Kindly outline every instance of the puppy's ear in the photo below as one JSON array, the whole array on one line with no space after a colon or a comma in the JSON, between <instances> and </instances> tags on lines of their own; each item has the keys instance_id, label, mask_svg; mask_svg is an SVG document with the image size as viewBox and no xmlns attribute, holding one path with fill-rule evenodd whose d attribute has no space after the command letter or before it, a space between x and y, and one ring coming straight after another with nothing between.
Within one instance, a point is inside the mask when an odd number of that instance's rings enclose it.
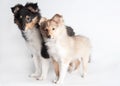
<instances>
[{"instance_id":1,"label":"puppy's ear","mask_svg":"<svg viewBox=\"0 0 120 86\"><path fill-rule=\"evenodd\" d=\"M42 17L39 22L39 26L40 25L48 20L46 19L48 18Z\"/></svg>"},{"instance_id":2,"label":"puppy's ear","mask_svg":"<svg viewBox=\"0 0 120 86\"><path fill-rule=\"evenodd\" d=\"M42 17L39 22L39 24L41 29L39 30L41 30L45 29L47 22L47 18L43 17Z\"/></svg>"},{"instance_id":3,"label":"puppy's ear","mask_svg":"<svg viewBox=\"0 0 120 86\"><path fill-rule=\"evenodd\" d=\"M22 7L23 9L23 5L19 4L18 4L13 7L11 7L11 10L13 14L17 13Z\"/></svg>"},{"instance_id":4,"label":"puppy's ear","mask_svg":"<svg viewBox=\"0 0 120 86\"><path fill-rule=\"evenodd\" d=\"M56 14L52 17L51 21L52 20L58 24L63 24L64 22L62 15L58 14Z\"/></svg>"},{"instance_id":5,"label":"puppy's ear","mask_svg":"<svg viewBox=\"0 0 120 86\"><path fill-rule=\"evenodd\" d=\"M25 7L29 9L30 11L35 13L40 11L39 10L37 3L26 3Z\"/></svg>"}]
</instances>

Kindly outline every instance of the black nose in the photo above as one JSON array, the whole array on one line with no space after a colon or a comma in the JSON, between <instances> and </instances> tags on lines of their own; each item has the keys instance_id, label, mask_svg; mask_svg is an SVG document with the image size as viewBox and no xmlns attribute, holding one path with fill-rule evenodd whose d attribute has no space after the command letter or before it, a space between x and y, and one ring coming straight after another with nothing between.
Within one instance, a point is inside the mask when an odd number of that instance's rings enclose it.
<instances>
[{"instance_id":1,"label":"black nose","mask_svg":"<svg viewBox=\"0 0 120 86\"><path fill-rule=\"evenodd\" d=\"M49 36L48 34L48 38L51 38L50 34Z\"/></svg>"}]
</instances>

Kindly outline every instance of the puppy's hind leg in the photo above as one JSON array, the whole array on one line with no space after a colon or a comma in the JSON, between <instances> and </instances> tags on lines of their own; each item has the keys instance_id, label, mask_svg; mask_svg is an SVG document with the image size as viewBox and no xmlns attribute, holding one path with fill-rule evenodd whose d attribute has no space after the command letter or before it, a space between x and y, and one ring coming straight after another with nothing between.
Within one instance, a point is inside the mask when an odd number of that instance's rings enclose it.
<instances>
[{"instance_id":1,"label":"puppy's hind leg","mask_svg":"<svg viewBox=\"0 0 120 86\"><path fill-rule=\"evenodd\" d=\"M85 78L84 77L87 75L88 64L89 60L89 56L86 56L82 58L82 73L81 77Z\"/></svg>"},{"instance_id":2,"label":"puppy's hind leg","mask_svg":"<svg viewBox=\"0 0 120 86\"><path fill-rule=\"evenodd\" d=\"M70 73L78 69L80 65L80 61L81 60L77 59L73 61L69 64L68 72Z\"/></svg>"}]
</instances>

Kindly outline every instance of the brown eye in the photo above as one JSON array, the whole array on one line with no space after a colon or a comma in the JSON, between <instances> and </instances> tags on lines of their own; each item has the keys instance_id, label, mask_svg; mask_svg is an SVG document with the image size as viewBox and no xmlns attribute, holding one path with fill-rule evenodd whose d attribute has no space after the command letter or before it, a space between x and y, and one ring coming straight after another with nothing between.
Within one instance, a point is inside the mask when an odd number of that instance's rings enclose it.
<instances>
[{"instance_id":1,"label":"brown eye","mask_svg":"<svg viewBox=\"0 0 120 86\"><path fill-rule=\"evenodd\" d=\"M52 28L52 30L55 30L55 28Z\"/></svg>"}]
</instances>

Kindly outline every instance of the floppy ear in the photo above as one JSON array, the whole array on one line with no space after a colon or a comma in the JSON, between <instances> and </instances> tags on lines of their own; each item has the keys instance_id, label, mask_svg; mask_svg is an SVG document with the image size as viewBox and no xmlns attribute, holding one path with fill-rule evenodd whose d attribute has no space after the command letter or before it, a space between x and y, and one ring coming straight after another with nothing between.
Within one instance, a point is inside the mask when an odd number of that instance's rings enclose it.
<instances>
[{"instance_id":1,"label":"floppy ear","mask_svg":"<svg viewBox=\"0 0 120 86\"><path fill-rule=\"evenodd\" d=\"M51 20L55 21L57 24L63 24L64 22L62 15L58 14L55 14L52 18Z\"/></svg>"},{"instance_id":2,"label":"floppy ear","mask_svg":"<svg viewBox=\"0 0 120 86\"><path fill-rule=\"evenodd\" d=\"M26 3L25 7L29 9L30 11L35 13L40 11L39 10L37 3Z\"/></svg>"},{"instance_id":3,"label":"floppy ear","mask_svg":"<svg viewBox=\"0 0 120 86\"><path fill-rule=\"evenodd\" d=\"M20 4L18 4L13 7L11 7L11 10L13 14L17 13L23 6Z\"/></svg>"},{"instance_id":4,"label":"floppy ear","mask_svg":"<svg viewBox=\"0 0 120 86\"><path fill-rule=\"evenodd\" d=\"M39 26L40 25L48 20L46 19L48 18L42 17L39 22Z\"/></svg>"}]
</instances>

